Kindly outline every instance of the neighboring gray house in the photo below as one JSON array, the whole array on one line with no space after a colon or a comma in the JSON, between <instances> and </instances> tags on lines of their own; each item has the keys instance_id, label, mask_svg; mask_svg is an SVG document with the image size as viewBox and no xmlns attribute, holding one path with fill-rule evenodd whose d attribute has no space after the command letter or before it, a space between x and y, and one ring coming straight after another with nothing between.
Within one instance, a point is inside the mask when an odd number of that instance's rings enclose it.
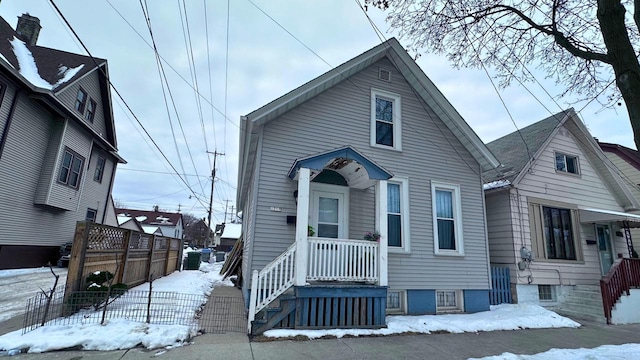
<instances>
[{"instance_id":1,"label":"neighboring gray house","mask_svg":"<svg viewBox=\"0 0 640 360\"><path fill-rule=\"evenodd\" d=\"M518 303L532 303L554 308L564 314L605 320L599 280L619 266L613 266L619 257L629 258L633 251L633 241L624 236L624 225L637 226L640 222L640 216L629 213L639 208L638 201L615 166L603 153L573 109L568 109L487 144L503 165L499 172L491 171L485 172L485 190L489 247L492 266L510 267L513 296Z\"/></svg>"},{"instance_id":2,"label":"neighboring gray house","mask_svg":"<svg viewBox=\"0 0 640 360\"><path fill-rule=\"evenodd\" d=\"M250 322L256 313L286 291L279 314L257 315L252 331L260 332L282 320L279 327L384 327L384 313L429 314L444 312L475 312L489 309L490 276L481 173L497 166L498 162L469 126L395 39L383 43L241 118L238 195L237 204L243 215L242 289L249 306ZM363 241L366 232L382 233L380 241ZM294 306L291 295L298 299Z\"/></svg>"},{"instance_id":3,"label":"neighboring gray house","mask_svg":"<svg viewBox=\"0 0 640 360\"><path fill-rule=\"evenodd\" d=\"M0 19L0 269L36 266L43 266L49 261L55 265L59 246L73 240L76 221L87 220L103 223L105 220L117 164L125 162L118 154L109 87L107 61L47 48L36 45L40 27L38 18L24 14L18 19L17 33L4 19Z\"/></svg>"}]
</instances>

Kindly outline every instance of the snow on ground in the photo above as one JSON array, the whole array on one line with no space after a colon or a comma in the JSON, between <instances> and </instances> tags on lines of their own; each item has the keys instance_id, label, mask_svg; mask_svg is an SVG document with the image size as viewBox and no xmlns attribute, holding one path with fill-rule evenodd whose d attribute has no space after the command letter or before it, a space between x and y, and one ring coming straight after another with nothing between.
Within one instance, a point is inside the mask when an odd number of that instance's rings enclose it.
<instances>
[{"instance_id":1,"label":"snow on ground","mask_svg":"<svg viewBox=\"0 0 640 360\"><path fill-rule=\"evenodd\" d=\"M518 355L510 353L504 353L499 355L481 358L483 360L544 360L559 359L563 360L606 359L608 360L615 359L623 360L636 358L640 352L640 344L626 344L622 345L605 345L591 349L579 348L581 349L554 349L541 353L530 355Z\"/></svg>"},{"instance_id":2,"label":"snow on ground","mask_svg":"<svg viewBox=\"0 0 640 360\"><path fill-rule=\"evenodd\" d=\"M386 316L387 328L379 329L341 329L319 330L289 330L279 329L266 331L263 336L272 337L292 337L300 335L306 336L311 339L329 336L342 337L346 335L354 336L371 335L387 335L411 332L428 334L432 332L443 331L455 333L503 330L567 327L581 327L579 323L536 305L524 304L513 305L509 304L491 306L491 311L467 314L426 315L422 316Z\"/></svg>"},{"instance_id":3,"label":"snow on ground","mask_svg":"<svg viewBox=\"0 0 640 360\"><path fill-rule=\"evenodd\" d=\"M75 323L70 325L48 325L22 335L22 329L0 336L0 350L27 349L31 353L37 353L57 350L79 346L87 350L111 350L132 348L141 344L147 348L172 347L179 346L193 334L189 326L179 325L156 325L137 322L121 319L109 319L104 325ZM154 281L152 291L168 291L194 295L202 295L204 302L215 286L233 286L230 280L223 280L219 272L223 263L219 262L214 264L202 263L199 271L187 271L177 272ZM149 283L132 288L131 290L149 290ZM83 313L78 316L99 316L100 311L91 314ZM193 315L196 309L189 309ZM117 300L111 305L116 306ZM130 316L135 317L137 313Z\"/></svg>"}]
</instances>

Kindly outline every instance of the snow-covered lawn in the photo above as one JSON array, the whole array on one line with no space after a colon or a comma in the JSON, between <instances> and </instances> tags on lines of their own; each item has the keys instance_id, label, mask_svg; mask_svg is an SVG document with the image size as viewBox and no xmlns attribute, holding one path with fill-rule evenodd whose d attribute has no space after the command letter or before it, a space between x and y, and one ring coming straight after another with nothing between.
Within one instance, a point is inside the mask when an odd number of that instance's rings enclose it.
<instances>
[{"instance_id":1,"label":"snow-covered lawn","mask_svg":"<svg viewBox=\"0 0 640 360\"><path fill-rule=\"evenodd\" d=\"M624 360L637 358L640 353L640 344L625 344L621 345L605 345L591 349L579 348L581 349L554 349L541 353L530 355L518 355L510 353L504 353L499 355L481 358L483 360L549 360L553 359L564 360L581 360L590 359L594 360L601 359L605 359L609 360L614 359Z\"/></svg>"},{"instance_id":2,"label":"snow-covered lawn","mask_svg":"<svg viewBox=\"0 0 640 360\"><path fill-rule=\"evenodd\" d=\"M87 350L106 350L127 349L135 347L140 344L150 349L164 347L181 346L184 341L195 335L189 326L181 325L156 325L129 321L122 319L110 319L104 325L79 323L64 325L48 325L22 335L22 329L0 336L0 350L27 349L31 353L36 353L63 349L71 347L79 346ZM233 286L229 280L223 281L219 272L223 262L213 264L202 263L199 271L188 271L176 272L153 282L153 291L167 291L202 296L204 302L215 286ZM149 283L132 288L131 290L149 290Z\"/></svg>"}]
</instances>

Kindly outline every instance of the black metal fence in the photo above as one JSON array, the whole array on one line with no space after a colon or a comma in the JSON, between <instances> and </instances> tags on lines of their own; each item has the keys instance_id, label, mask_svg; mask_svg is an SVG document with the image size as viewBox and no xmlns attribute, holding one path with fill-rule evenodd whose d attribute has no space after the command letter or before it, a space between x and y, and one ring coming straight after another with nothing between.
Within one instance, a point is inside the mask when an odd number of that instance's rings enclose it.
<instances>
[{"instance_id":1,"label":"black metal fence","mask_svg":"<svg viewBox=\"0 0 640 360\"><path fill-rule=\"evenodd\" d=\"M41 326L52 325L85 324L96 324L108 319L124 319L137 322L164 325L187 325L197 332L209 333L246 332L247 328L245 306L242 298L215 296L207 298L207 296L167 292L129 291L122 294L107 294L103 292L87 291L74 292L64 300L64 289L55 292L50 300L45 294L41 293L28 300L25 311L23 334Z\"/></svg>"}]
</instances>

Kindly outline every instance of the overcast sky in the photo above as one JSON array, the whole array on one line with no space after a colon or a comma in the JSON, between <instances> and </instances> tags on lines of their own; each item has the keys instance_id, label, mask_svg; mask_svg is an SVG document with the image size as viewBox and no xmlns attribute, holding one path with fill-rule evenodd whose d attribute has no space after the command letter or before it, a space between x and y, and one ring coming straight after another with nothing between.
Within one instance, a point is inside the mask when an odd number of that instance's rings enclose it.
<instances>
[{"instance_id":1,"label":"overcast sky","mask_svg":"<svg viewBox=\"0 0 640 360\"><path fill-rule=\"evenodd\" d=\"M238 162L239 118L291 90L375 46L381 41L354 0L232 0L229 9L226 1L178 0L148 0L150 24L170 87L165 89L169 111L166 106L150 35L139 1L127 0L54 0L93 56L108 59L111 81L176 170L181 173L191 189L177 176L112 90L112 95L119 152L129 163L118 167L113 194L116 201L130 208L151 210L156 204L166 211L183 211L205 218L211 184L210 179L214 149L226 155L218 157L214 197L214 223L223 222L226 205L234 207ZM512 86L500 92L508 108L507 113L485 72L477 70L454 70L443 57L424 54L418 60L419 65L483 140L488 142L517 130L508 113L510 113L519 129L570 106L566 100L557 100L558 106L538 85ZM47 0L5 0L0 2L0 15L15 28L17 17L26 12L40 18L42 27L37 45L86 54ZM602 141L616 143L635 148L625 107L602 110L597 102L572 104L593 135ZM384 21L384 13L370 8L368 13L387 38L393 36ZM562 91L540 76L540 80L554 96ZM201 98L196 102L194 72Z\"/></svg>"}]
</instances>

